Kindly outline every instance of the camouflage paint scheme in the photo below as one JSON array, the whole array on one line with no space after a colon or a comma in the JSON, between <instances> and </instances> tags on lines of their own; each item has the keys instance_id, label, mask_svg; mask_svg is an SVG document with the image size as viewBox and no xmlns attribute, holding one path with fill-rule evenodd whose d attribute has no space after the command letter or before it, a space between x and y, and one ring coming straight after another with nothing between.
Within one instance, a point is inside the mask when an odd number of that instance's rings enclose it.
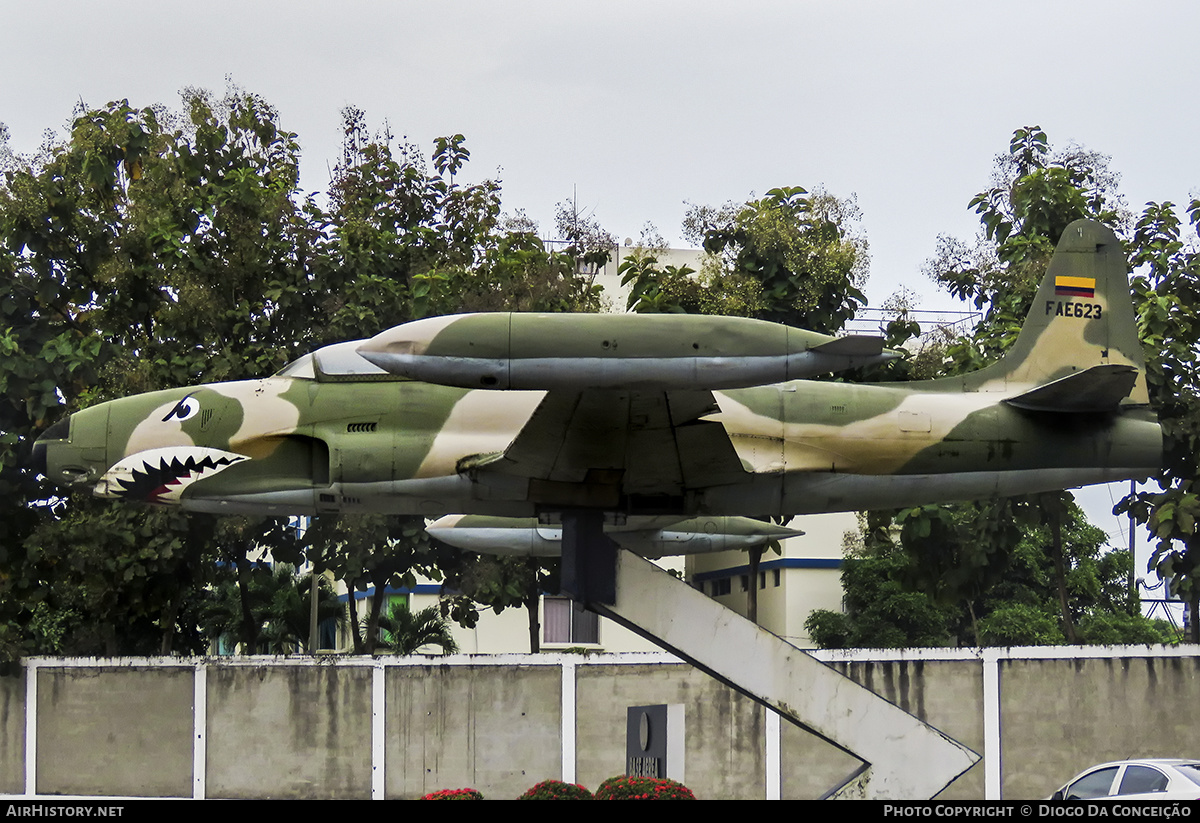
<instances>
[{"instance_id":1,"label":"camouflage paint scheme","mask_svg":"<svg viewBox=\"0 0 1200 823\"><path fill-rule=\"evenodd\" d=\"M612 520L730 515L785 515L919 504L1058 489L1154 474L1161 459L1161 432L1148 400L1123 251L1115 234L1095 222L1079 221L1067 228L1017 342L999 362L963 377L897 384L849 384L792 379L745 387L755 375L835 370L892 356L869 338L834 338L744 319L663 315L467 315L420 320L363 340L329 346L264 379L169 390L112 401L77 412L48 431L36 446L49 478L61 483L91 485L97 494L221 513L288 514L386 512L439 516L452 513L550 519L562 511L603 510ZM419 368L422 381L404 375Z\"/></svg>"}]
</instances>

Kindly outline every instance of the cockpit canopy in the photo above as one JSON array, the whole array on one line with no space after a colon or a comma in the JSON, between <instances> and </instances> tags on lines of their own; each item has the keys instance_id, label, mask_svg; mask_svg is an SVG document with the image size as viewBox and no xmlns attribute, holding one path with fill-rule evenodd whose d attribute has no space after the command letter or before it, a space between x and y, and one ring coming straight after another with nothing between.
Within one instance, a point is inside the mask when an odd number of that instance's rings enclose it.
<instances>
[{"instance_id":1,"label":"cockpit canopy","mask_svg":"<svg viewBox=\"0 0 1200 823\"><path fill-rule=\"evenodd\" d=\"M330 345L296 359L277 372L276 376L312 380L320 382L359 382L400 381L406 379L389 373L361 357L356 350L363 340L355 340Z\"/></svg>"}]
</instances>

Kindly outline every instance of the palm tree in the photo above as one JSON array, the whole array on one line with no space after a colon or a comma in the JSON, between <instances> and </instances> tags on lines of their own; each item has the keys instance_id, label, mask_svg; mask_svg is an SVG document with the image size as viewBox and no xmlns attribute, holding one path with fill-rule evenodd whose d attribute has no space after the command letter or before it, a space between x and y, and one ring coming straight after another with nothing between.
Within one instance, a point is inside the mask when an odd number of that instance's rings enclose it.
<instances>
[{"instance_id":1,"label":"palm tree","mask_svg":"<svg viewBox=\"0 0 1200 823\"><path fill-rule=\"evenodd\" d=\"M430 645L439 646L444 654L452 654L458 651L448 620L441 614L437 606L431 606L413 614L404 603L391 608L387 614L381 615L379 622L381 633L380 645L401 655L414 655L422 647Z\"/></svg>"},{"instance_id":2,"label":"palm tree","mask_svg":"<svg viewBox=\"0 0 1200 823\"><path fill-rule=\"evenodd\" d=\"M298 578L293 567L286 564L276 564L269 573L264 569L257 569L249 576L247 606L258 631L254 633L257 642L254 649L245 649L247 653L291 653L303 648L309 629L311 574ZM214 587L202 609L199 622L205 635L213 641L225 636L240 638L244 636L242 599L235 581L226 581ZM318 576L318 621L343 620L343 610L327 579Z\"/></svg>"},{"instance_id":3,"label":"palm tree","mask_svg":"<svg viewBox=\"0 0 1200 823\"><path fill-rule=\"evenodd\" d=\"M277 566L276 576L281 578L268 600L262 637L276 653L298 652L304 648L309 635L312 581L312 573L297 578L288 568L281 574ZM344 610L327 578L317 575L317 619L319 624L331 619L341 623L344 619Z\"/></svg>"}]
</instances>

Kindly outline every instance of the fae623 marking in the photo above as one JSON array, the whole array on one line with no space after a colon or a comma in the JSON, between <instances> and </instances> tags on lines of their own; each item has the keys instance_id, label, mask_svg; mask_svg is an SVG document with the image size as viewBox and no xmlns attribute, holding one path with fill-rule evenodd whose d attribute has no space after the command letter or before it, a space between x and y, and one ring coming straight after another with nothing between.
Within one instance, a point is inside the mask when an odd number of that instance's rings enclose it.
<instances>
[{"instance_id":1,"label":"fae623 marking","mask_svg":"<svg viewBox=\"0 0 1200 823\"><path fill-rule=\"evenodd\" d=\"M1102 318L1103 307L1097 303L1074 301L1067 301L1047 300L1045 310L1045 315L1094 319Z\"/></svg>"}]
</instances>

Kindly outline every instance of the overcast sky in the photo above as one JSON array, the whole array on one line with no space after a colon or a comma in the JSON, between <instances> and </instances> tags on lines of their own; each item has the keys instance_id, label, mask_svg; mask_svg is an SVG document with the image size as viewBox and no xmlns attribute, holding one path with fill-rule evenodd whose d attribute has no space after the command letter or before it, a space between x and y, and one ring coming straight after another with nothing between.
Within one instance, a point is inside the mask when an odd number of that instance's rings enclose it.
<instances>
[{"instance_id":1,"label":"overcast sky","mask_svg":"<svg viewBox=\"0 0 1200 823\"><path fill-rule=\"evenodd\" d=\"M1184 202L1200 185L1195 106L1200 5L1180 2L720 2L337 2L82 2L30 3L5 0L0 60L0 120L10 128L15 151L35 149L45 129L62 127L79 99L93 106L125 97L134 105L176 104L185 85L224 91L227 77L277 106L284 127L298 133L304 150L303 186L322 191L339 146L339 111L349 104L363 108L374 126L385 122L428 152L435 136L462 132L472 153L468 179L501 175L506 209L522 208L549 229L555 203L573 195L618 237L636 237L647 220L676 243L686 202L715 205L783 185L822 186L838 196L856 195L872 250L871 302L878 303L903 284L948 307L919 273L940 232L970 237L978 225L966 204L988 181L993 158L1021 124L1040 124L1056 145L1074 141L1110 155L1132 207L1151 199Z\"/></svg>"},{"instance_id":2,"label":"overcast sky","mask_svg":"<svg viewBox=\"0 0 1200 823\"><path fill-rule=\"evenodd\" d=\"M1055 145L1075 142L1109 155L1129 204L1136 209L1150 199L1183 203L1200 188L1196 103L1200 4L1179 2L1002 2L704 2L521 2L446 0L413 2L218 0L205 2L60 0L54 3L2 1L0 120L9 127L14 151L32 152L46 128L62 128L78 100L93 106L127 97L132 105L176 104L185 85L224 91L227 77L277 106L284 127L298 133L304 150L303 186L323 191L340 143L339 110L352 104L428 151L435 136L464 133L472 155L466 178L502 177L506 210L523 209L549 229L555 203L572 196L620 238L634 237L648 220L676 243L686 202L717 205L782 185L822 186L838 197L857 196L873 258L867 294L874 305L903 285L925 296L926 306L953 307L920 274L940 232L970 238L979 225L966 204L989 180L992 161L1019 125L1041 124Z\"/></svg>"}]
</instances>

